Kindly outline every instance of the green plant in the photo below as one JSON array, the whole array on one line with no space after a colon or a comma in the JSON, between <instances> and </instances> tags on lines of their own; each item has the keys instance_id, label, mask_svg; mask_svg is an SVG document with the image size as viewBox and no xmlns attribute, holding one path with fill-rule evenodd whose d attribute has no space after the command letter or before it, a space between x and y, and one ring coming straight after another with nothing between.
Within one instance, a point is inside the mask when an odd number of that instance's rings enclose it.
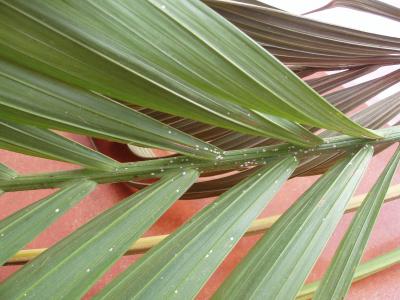
<instances>
[{"instance_id":1,"label":"green plant","mask_svg":"<svg viewBox=\"0 0 400 300\"><path fill-rule=\"evenodd\" d=\"M175 0L134 1L130 0L11 1L1 0L0 8L0 147L21 153L78 164L82 169L29 175L21 175L0 164L0 192L59 187L55 193L23 209L0 222L0 259L3 264L66 211L101 183L130 181L141 190L94 219L34 259L0 285L0 298L79 299L176 200L221 196L182 227L160 242L97 295L98 299L127 299L193 298L287 179L293 176L324 174L269 230L213 296L217 299L294 299L343 214L372 156L400 140L400 127L380 128L399 113L399 92L361 111L350 118L344 115L399 80L400 72L396 71L374 80L335 92L331 90L381 66L400 63L400 40L316 22L253 1ZM400 158L398 149L360 207L327 273L316 292L316 299L342 299L347 292ZM143 156L143 147L164 149L180 155L131 163L120 163L100 153L65 138L50 130L61 130L131 145L134 152ZM308 85L298 78L323 70L344 70L343 72L307 80ZM198 177L216 174L222 178L197 183ZM361 1L358 9L377 10L369 1ZM146 184L140 179L161 178L156 183ZM387 265L393 262L393 255L383 262ZM285 67L274 55L290 68Z\"/></svg>"}]
</instances>

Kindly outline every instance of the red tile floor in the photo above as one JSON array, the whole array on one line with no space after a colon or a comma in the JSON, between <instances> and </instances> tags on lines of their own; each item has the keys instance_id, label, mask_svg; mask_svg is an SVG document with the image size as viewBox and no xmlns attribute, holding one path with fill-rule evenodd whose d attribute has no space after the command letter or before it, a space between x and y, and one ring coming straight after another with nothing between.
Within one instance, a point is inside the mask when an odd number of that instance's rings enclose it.
<instances>
[{"instance_id":1,"label":"red tile floor","mask_svg":"<svg viewBox=\"0 0 400 300\"><path fill-rule=\"evenodd\" d=\"M25 248L33 248L49 247L100 213L118 202L133 192L123 184L105 184L100 186L79 204L68 212ZM367 260L396 248L400 247L400 201L393 201L383 206L364 255L363 261ZM400 299L400 264L361 281L353 285L347 299ZM153 235L169 233L185 222L191 216L200 209L212 201L212 199L191 201L178 201L168 211L145 235ZM255 243L260 235L243 238L210 279L199 295L197 299L208 299L218 287L222 281ZM5 164L23 174L68 169L72 166L64 163L35 158L0 150L0 162ZM262 216L268 216L282 213L286 209L316 180L317 176L292 179L286 183L279 193L264 211ZM31 191L6 193L0 197L0 220L25 206L49 194L51 190ZM310 275L308 281L319 279L328 265L340 240L351 220L353 212L345 215ZM394 150L393 146L374 157L366 175L359 188L357 194L366 192L376 180ZM109 281L135 261L139 255L124 257L102 277L84 298L88 299L97 292ZM19 266L6 266L0 268L0 282L19 268ZM69 134L65 136L71 137L84 144L89 145L88 138ZM400 183L400 172L398 171L393 183Z\"/></svg>"}]
</instances>

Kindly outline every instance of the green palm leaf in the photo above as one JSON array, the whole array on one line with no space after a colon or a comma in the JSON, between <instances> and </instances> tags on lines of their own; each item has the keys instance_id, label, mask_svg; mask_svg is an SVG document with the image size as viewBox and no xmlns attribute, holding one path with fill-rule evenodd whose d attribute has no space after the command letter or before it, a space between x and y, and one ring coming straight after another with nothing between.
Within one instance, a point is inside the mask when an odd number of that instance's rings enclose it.
<instances>
[{"instance_id":1,"label":"green palm leaf","mask_svg":"<svg viewBox=\"0 0 400 300\"><path fill-rule=\"evenodd\" d=\"M6 265L28 263L0 283L0 299L80 299L122 256L147 252L101 290L95 298L107 299L130 298L160 299L169 298L193 299L198 294L242 236L266 232L215 293L215 299L290 299L312 296L317 290L316 299L343 298L351 283L399 262L399 252L395 250L356 268L384 199L394 201L400 192L397 185L385 196L400 158L399 148L362 205L359 195L355 205L347 205L372 156L400 141L400 122L393 120L400 112L400 93L395 93L372 105L366 102L400 81L400 70L363 82L362 75L375 76L373 72L383 66L400 64L400 39L336 26L295 15L254 0L142 0L61 0L0 0L0 148L53 160L58 160L80 165L79 169L21 174L0 163L0 194L9 193L1 199L18 206L19 194L8 192L52 188L60 188L51 195L7 215L0 223L0 261ZM99 184L124 182L138 190L102 213L47 249L22 249ZM189 219L175 232L149 237L147 230L177 201L215 196L220 197ZM282 215L255 220L286 180L292 177L324 174ZM301 287L344 213L360 207L323 280ZM352 7L395 19L395 10L384 4L361 0ZM73 141L75 135L85 135L96 149L90 149ZM19 157L1 149L10 165L18 167ZM70 140L52 129L73 133ZM353 5L343 0L330 5ZM0 208L9 207L3 200ZM113 149L122 149L116 156ZM396 125L385 128L390 121Z\"/></svg>"},{"instance_id":2,"label":"green palm leaf","mask_svg":"<svg viewBox=\"0 0 400 300\"><path fill-rule=\"evenodd\" d=\"M96 169L114 170L119 164L110 158L88 148L82 145L65 138L48 130L24 125L20 125L13 122L0 120L0 148L35 156L51 159L65 161Z\"/></svg>"},{"instance_id":3,"label":"green palm leaf","mask_svg":"<svg viewBox=\"0 0 400 300\"><path fill-rule=\"evenodd\" d=\"M373 151L371 147L364 147L355 155L339 163L318 180L273 226L268 233L262 238L222 285L214 296L215 299L256 299L260 298L277 299L290 299L294 298L307 276L330 236L334 230L342 215L347 203L358 184L367 166Z\"/></svg>"},{"instance_id":4,"label":"green palm leaf","mask_svg":"<svg viewBox=\"0 0 400 300\"><path fill-rule=\"evenodd\" d=\"M195 156L210 158L217 156L203 149L213 150L209 144L189 136L118 103L102 96L69 86L57 81L34 72L0 60L0 116L5 119L22 123L43 127L69 131L126 143L134 143L163 148Z\"/></svg>"},{"instance_id":5,"label":"green palm leaf","mask_svg":"<svg viewBox=\"0 0 400 300\"><path fill-rule=\"evenodd\" d=\"M21 297L29 299L48 299L54 297L73 299L80 298L90 287L129 247L139 237L174 203L197 178L197 172L192 170L186 170L177 174L166 175L161 181L154 184L149 188L126 199L99 216L73 233L14 274L10 278L0 285L0 294L2 298L13 299Z\"/></svg>"},{"instance_id":6,"label":"green palm leaf","mask_svg":"<svg viewBox=\"0 0 400 300\"><path fill-rule=\"evenodd\" d=\"M346 295L351 283L356 268L359 262L381 207L386 194L399 163L400 157L400 147L398 149L367 196L357 213L339 247L333 259L330 267L326 273L315 295L314 299L343 299Z\"/></svg>"},{"instance_id":7,"label":"green palm leaf","mask_svg":"<svg viewBox=\"0 0 400 300\"><path fill-rule=\"evenodd\" d=\"M1 16L3 27L0 36L9 43L0 45L0 53L4 56L70 82L107 95L147 107L203 121L210 122L212 110L206 115L199 107L220 106L218 114L225 115L229 102L301 123L341 131L350 135L377 138L375 134L354 123L329 104L269 54L225 20L199 1L186 1L174 1L166 5L160 1L72 1L68 5L61 2L35 1L2 1ZM30 38L29 49L25 48L27 34ZM75 62L66 64L62 60L67 58ZM30 33L17 30L21 26ZM170 55L170 49L174 49L174 56ZM30 52L30 57L26 57L25 51ZM40 61L46 56L46 64ZM104 69L109 73L105 78ZM287 84L291 84L291 89L286 88ZM201 25L206 24L211 31ZM202 19L201 23L196 22L198 18ZM104 68L100 73L98 67ZM331 115L324 119L323 115ZM177 43L183 46L177 48ZM263 70L269 70L268 75Z\"/></svg>"},{"instance_id":8,"label":"green palm leaf","mask_svg":"<svg viewBox=\"0 0 400 300\"><path fill-rule=\"evenodd\" d=\"M38 235L47 227L65 213L71 207L82 199L94 189L96 183L89 181L82 181L77 183L71 183L67 185L59 191L13 214L0 222L0 247L2 250L0 253L0 264L2 264L30 241L34 239Z\"/></svg>"},{"instance_id":9,"label":"green palm leaf","mask_svg":"<svg viewBox=\"0 0 400 300\"><path fill-rule=\"evenodd\" d=\"M9 179L14 178L18 175L17 174L15 171L0 163L0 180L3 179ZM4 192L2 191L4 190L0 189L0 195Z\"/></svg>"},{"instance_id":10,"label":"green palm leaf","mask_svg":"<svg viewBox=\"0 0 400 300\"><path fill-rule=\"evenodd\" d=\"M392 143L400 140L400 126L387 127L376 131L384 138L372 141L360 138L351 138L347 136L336 136L325 138L324 143L316 147L309 149L284 144L238 150L226 151L217 161L208 161L191 158L184 158L178 157L161 159L122 164L113 171L103 171L87 169L83 169L19 176L12 180L0 178L0 189L7 191L16 191L20 190L58 187L68 181L76 179L89 179L98 183L117 182L125 182L135 178L139 179L159 177L163 175L165 171L177 171L184 168L193 168L203 172L210 171L231 170L235 168L251 167L266 164L278 158L286 157L287 154L297 155L301 158L326 153L337 153L341 151L352 151L356 148L365 145L383 145Z\"/></svg>"},{"instance_id":11,"label":"green palm leaf","mask_svg":"<svg viewBox=\"0 0 400 300\"><path fill-rule=\"evenodd\" d=\"M289 157L271 166L265 168L227 192L207 208L191 219L189 223L185 225L158 246L152 250L103 290L97 299L120 299L131 298L154 299L167 298L192 299L215 270L225 256L229 253L248 227L253 219L257 217L297 166L297 159Z\"/></svg>"},{"instance_id":12,"label":"green palm leaf","mask_svg":"<svg viewBox=\"0 0 400 300\"><path fill-rule=\"evenodd\" d=\"M15 178L17 175L17 173L13 170L9 168L3 164L0 164L0 179L6 179Z\"/></svg>"}]
</instances>

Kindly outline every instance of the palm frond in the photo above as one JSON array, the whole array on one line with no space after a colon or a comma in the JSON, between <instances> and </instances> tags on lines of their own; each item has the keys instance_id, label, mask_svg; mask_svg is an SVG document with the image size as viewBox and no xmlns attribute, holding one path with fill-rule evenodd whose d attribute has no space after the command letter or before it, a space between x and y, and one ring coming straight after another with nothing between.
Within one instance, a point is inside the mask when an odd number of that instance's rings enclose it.
<instances>
[{"instance_id":1,"label":"palm frond","mask_svg":"<svg viewBox=\"0 0 400 300\"><path fill-rule=\"evenodd\" d=\"M197 172L193 170L186 170L177 174L167 175L161 180L145 190L130 197L85 225L44 253L35 260L14 274L4 283L0 287L0 296L8 298L26 297L47 299L57 294L59 297L80 298L105 271L110 266L126 251L133 241L140 237L185 191L197 179Z\"/></svg>"},{"instance_id":2,"label":"palm frond","mask_svg":"<svg viewBox=\"0 0 400 300\"><path fill-rule=\"evenodd\" d=\"M219 197L212 205L198 214L182 227L149 252L116 279L99 294L97 298L102 299L135 297L140 298L157 298L159 294L167 298L179 294L178 298L189 299L193 298L222 261L235 245L245 232L252 220L256 218L297 166L297 159L293 157L288 157L269 167L265 168ZM250 197L251 201L245 201Z\"/></svg>"},{"instance_id":3,"label":"palm frond","mask_svg":"<svg viewBox=\"0 0 400 300\"><path fill-rule=\"evenodd\" d=\"M208 122L215 113L224 119L240 119L240 116L227 115L227 107L234 104L301 123L336 130L350 135L377 138L375 134L355 124L303 83L276 59L224 19L199 1L173 1L166 6L162 1L116 2L95 2L89 1L77 2L67 5L61 2L33 1L3 1L2 16L3 29L0 36L9 42L0 49L3 56L35 68L58 78L104 94L150 108ZM28 50L20 30L21 26L32 39ZM66 64L61 61L66 58L78 60L75 64ZM208 110L206 115L199 107L215 107L215 112ZM110 73L115 79L115 84L109 81ZM322 118L321 114L330 114L330 119ZM206 30L202 24L207 24L213 31ZM174 57L167 51L174 48ZM22 52L29 50L30 58ZM74 78L67 76L63 73L73 74ZM36 63L30 62L33 55ZM46 57L46 66L41 62ZM201 24L195 21L201 17ZM100 77L106 71L109 75ZM86 68L88 61L92 65ZM263 70L269 70L268 76ZM290 83L291 89L285 87ZM14 49L10 55L10 47Z\"/></svg>"},{"instance_id":4,"label":"palm frond","mask_svg":"<svg viewBox=\"0 0 400 300\"><path fill-rule=\"evenodd\" d=\"M30 174L18 173L0 162L0 194L38 189L57 188L53 193L17 211L0 221L0 260L2 264L26 264L0 284L0 299L25 299L80 298L124 255L147 252L96 295L98 299L134 298L167 298L194 299L242 236L264 233L262 237L214 294L214 299L288 299L314 297L321 299L343 298L352 282L399 262L398 250L358 266L375 221L384 202L396 200L400 193L399 185L389 188L400 158L400 148L393 156L381 176L366 196L352 197L373 155L400 141L400 126L387 126L400 112L400 92L395 93L370 106L365 103L400 81L399 69L356 85L355 80L384 66L400 64L400 39L332 25L299 16L253 0L187 0L165 1L102 0L98 1L0 0L0 148L43 158L68 162L80 168ZM124 182L139 190L100 214L47 249L23 249L35 238L100 184ZM175 231L165 235L147 237L145 232L178 200L219 196ZM324 174L282 215L257 219L285 182L292 177ZM302 286L344 213L358 211L324 278L310 285ZM129 148L136 161L122 162L98 149L91 149L71 140L58 131L84 135L95 141L106 140ZM329 6L349 6L397 20L394 9L382 3L361 0L353 4L345 0L332 2Z\"/></svg>"},{"instance_id":5,"label":"palm frond","mask_svg":"<svg viewBox=\"0 0 400 300\"><path fill-rule=\"evenodd\" d=\"M260 240L219 289L214 296L215 299L257 299L261 298L278 299L292 299L298 292L319 255L340 219L351 196L360 181L363 174L373 153L372 147L364 147L355 155L337 164L319 179L271 228L268 233Z\"/></svg>"},{"instance_id":6,"label":"palm frond","mask_svg":"<svg viewBox=\"0 0 400 300\"><path fill-rule=\"evenodd\" d=\"M321 284L317 290L314 299L324 299L328 298L337 299L344 298L350 286L356 268L359 263L370 234L377 217L382 204L383 199L386 194L399 163L400 155L400 147L398 149L382 173L380 177L367 196L362 205L357 212L355 217L340 245L330 267L324 277Z\"/></svg>"}]
</instances>

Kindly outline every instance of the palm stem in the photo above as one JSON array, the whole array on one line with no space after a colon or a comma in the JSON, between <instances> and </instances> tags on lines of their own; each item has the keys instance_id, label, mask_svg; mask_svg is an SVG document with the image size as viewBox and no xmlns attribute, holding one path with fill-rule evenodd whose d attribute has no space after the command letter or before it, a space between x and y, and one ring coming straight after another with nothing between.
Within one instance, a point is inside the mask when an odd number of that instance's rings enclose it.
<instances>
[{"instance_id":1,"label":"palm stem","mask_svg":"<svg viewBox=\"0 0 400 300\"><path fill-rule=\"evenodd\" d=\"M326 153L342 151L351 151L367 144L371 145L386 144L400 141L400 126L393 127L377 130L375 132L383 137L377 140L372 140L361 138L355 138L347 136L338 136L325 139L323 144L313 148L303 148L286 144L277 145L239 150L226 151L214 161L203 160L186 157L165 158L149 161L144 161L133 163L124 163L112 171L102 171L83 168L77 170L38 174L23 176L19 176L10 180L5 179L0 181L0 190L6 191L16 191L59 187L61 185L71 180L82 179L87 179L100 183L123 182L129 181L133 179L157 178L164 174L162 172L175 171L185 168L192 168L202 172L206 171L225 170L255 166L265 164L288 155L295 155L300 158Z\"/></svg>"}]
</instances>

